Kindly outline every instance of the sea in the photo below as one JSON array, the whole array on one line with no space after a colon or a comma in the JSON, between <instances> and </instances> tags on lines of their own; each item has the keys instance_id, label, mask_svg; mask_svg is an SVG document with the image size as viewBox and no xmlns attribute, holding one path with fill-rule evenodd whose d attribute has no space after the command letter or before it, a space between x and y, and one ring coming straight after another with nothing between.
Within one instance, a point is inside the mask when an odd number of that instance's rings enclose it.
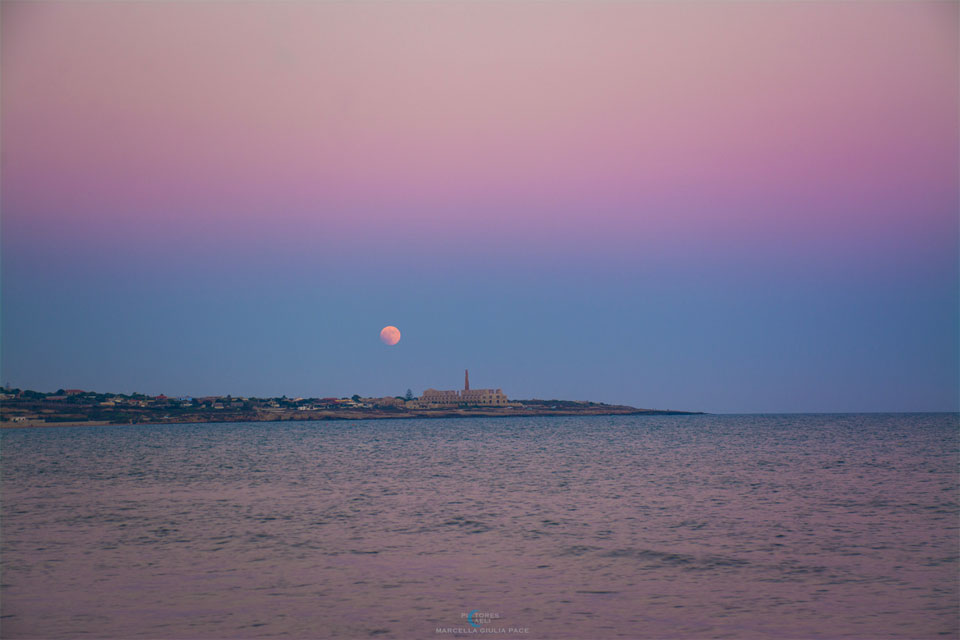
<instances>
[{"instance_id":1,"label":"sea","mask_svg":"<svg viewBox=\"0 0 960 640\"><path fill-rule=\"evenodd\" d=\"M959 633L958 414L846 414L547 417L202 424L4 429L0 435L2 470L0 634L4 638L376 638L431 639L492 637L535 639L676 638L957 638Z\"/></svg>"}]
</instances>

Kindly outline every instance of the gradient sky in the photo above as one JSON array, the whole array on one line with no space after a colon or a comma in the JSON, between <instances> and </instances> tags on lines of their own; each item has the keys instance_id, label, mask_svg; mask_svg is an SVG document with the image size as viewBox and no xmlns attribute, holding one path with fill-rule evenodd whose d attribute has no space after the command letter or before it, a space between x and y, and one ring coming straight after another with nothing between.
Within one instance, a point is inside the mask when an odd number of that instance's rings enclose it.
<instances>
[{"instance_id":1,"label":"gradient sky","mask_svg":"<svg viewBox=\"0 0 960 640\"><path fill-rule=\"evenodd\" d=\"M2 382L42 390L73 388L175 395L388 395L459 386L466 366L475 387L502 387L510 397L569 398L716 412L959 410L958 143L958 2L912 2L451 2L210 2L2 3ZM399 346L385 347L377 335L389 323L404 332Z\"/></svg>"}]
</instances>

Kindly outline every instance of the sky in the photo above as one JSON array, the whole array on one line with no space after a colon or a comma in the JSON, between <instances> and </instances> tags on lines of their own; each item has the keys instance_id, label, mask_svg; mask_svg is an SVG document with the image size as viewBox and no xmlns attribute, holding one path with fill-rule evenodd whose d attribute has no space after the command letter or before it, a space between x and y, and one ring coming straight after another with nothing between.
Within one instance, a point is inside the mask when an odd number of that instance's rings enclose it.
<instances>
[{"instance_id":1,"label":"sky","mask_svg":"<svg viewBox=\"0 0 960 640\"><path fill-rule=\"evenodd\" d=\"M960 408L960 167L958 2L453 2L3 2L0 83L2 282L2 383L45 391L67 388L174 395L304 396L390 395L460 387L467 367L474 387L502 388L510 398L561 398L715 412L956 411ZM397 325L403 339L391 348L378 340L383 326Z\"/></svg>"}]
</instances>

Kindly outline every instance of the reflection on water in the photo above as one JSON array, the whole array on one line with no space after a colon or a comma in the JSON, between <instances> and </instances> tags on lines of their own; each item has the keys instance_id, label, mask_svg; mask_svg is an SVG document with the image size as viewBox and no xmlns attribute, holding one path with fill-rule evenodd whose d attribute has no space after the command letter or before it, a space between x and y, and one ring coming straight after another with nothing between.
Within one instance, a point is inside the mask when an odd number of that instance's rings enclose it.
<instances>
[{"instance_id":1,"label":"reflection on water","mask_svg":"<svg viewBox=\"0 0 960 640\"><path fill-rule=\"evenodd\" d=\"M456 629L527 638L915 638L954 637L958 632L958 416L943 415L728 416L538 418L187 425L6 430L2 435L2 637L305 638L449 638Z\"/></svg>"}]
</instances>

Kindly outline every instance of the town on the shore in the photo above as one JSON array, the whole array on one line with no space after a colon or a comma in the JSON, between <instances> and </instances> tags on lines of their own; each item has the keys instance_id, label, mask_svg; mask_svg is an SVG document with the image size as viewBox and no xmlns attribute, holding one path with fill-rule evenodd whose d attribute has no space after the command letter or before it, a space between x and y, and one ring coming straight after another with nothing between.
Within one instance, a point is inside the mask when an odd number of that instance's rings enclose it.
<instances>
[{"instance_id":1,"label":"town on the shore","mask_svg":"<svg viewBox=\"0 0 960 640\"><path fill-rule=\"evenodd\" d=\"M471 389L467 370L462 391L427 389L418 398L408 389L404 396L370 397L269 397L207 396L203 397L110 393L73 389L61 389L50 393L6 387L0 395L0 427L22 426L104 424L146 424L210 422L317 420L452 417L463 416L486 416L684 414L694 412L657 410L585 401L557 400L509 400L501 389Z\"/></svg>"}]
</instances>

